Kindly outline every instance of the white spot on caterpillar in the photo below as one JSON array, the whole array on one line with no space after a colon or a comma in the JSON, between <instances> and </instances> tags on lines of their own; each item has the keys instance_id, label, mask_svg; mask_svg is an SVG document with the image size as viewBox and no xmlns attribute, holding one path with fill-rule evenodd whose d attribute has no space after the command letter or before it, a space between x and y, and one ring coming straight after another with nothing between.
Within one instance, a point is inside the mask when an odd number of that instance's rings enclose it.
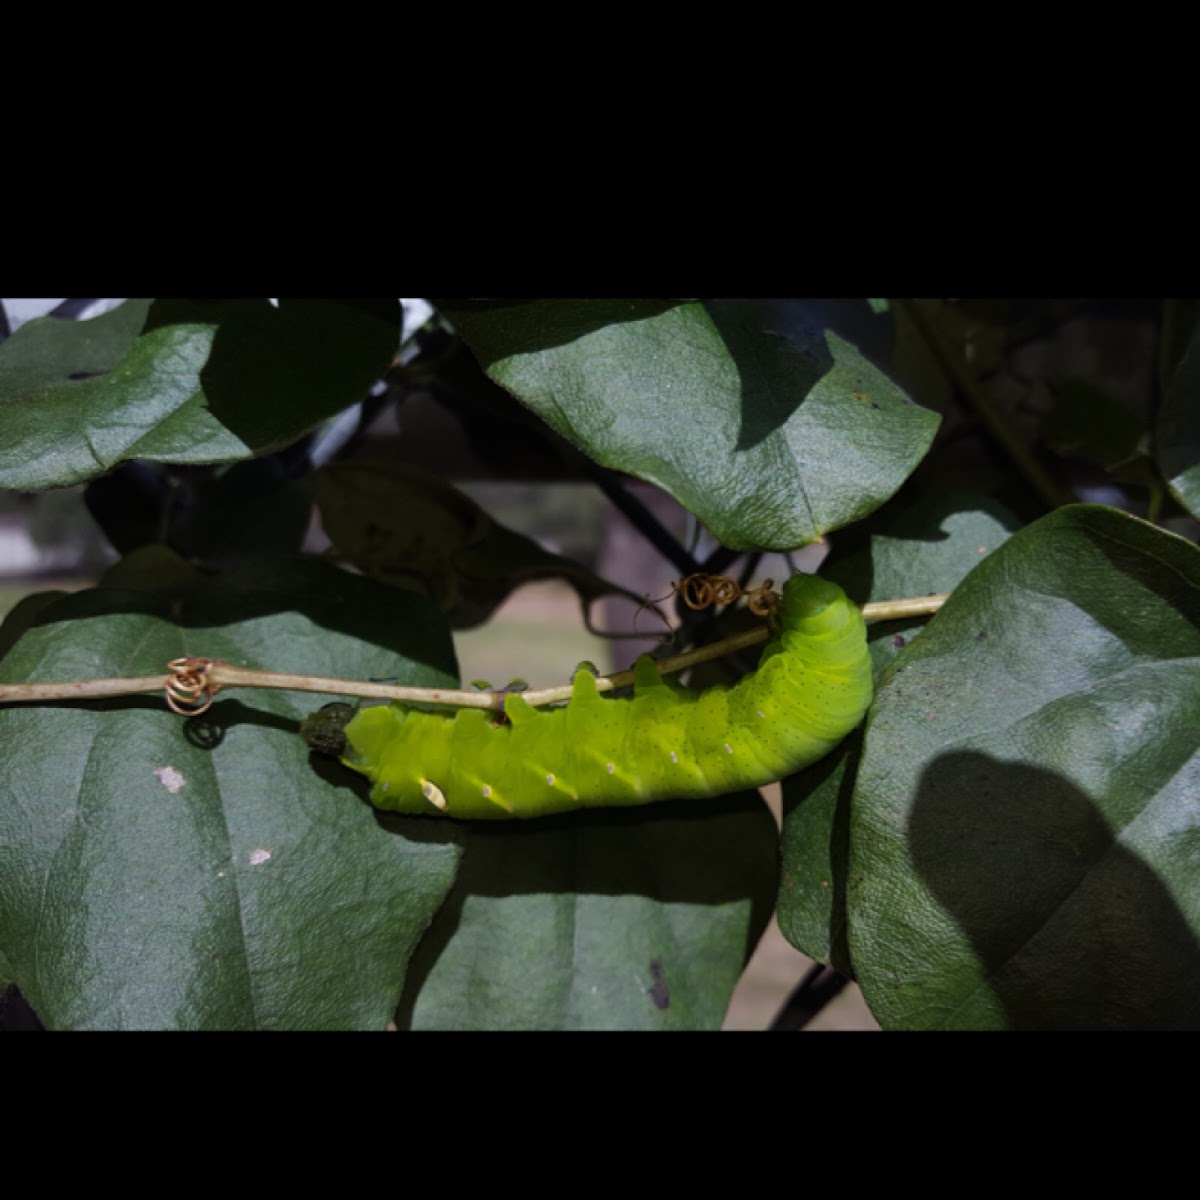
<instances>
[{"instance_id":1,"label":"white spot on caterpillar","mask_svg":"<svg viewBox=\"0 0 1200 1200\"><path fill-rule=\"evenodd\" d=\"M552 774L547 774L546 778L546 782L548 786L553 786L555 781L555 776Z\"/></svg>"},{"instance_id":2,"label":"white spot on caterpillar","mask_svg":"<svg viewBox=\"0 0 1200 1200\"><path fill-rule=\"evenodd\" d=\"M430 781L421 778L420 784L424 797L440 811L445 812L447 808L447 802L444 794L438 786Z\"/></svg>"},{"instance_id":3,"label":"white spot on caterpillar","mask_svg":"<svg viewBox=\"0 0 1200 1200\"><path fill-rule=\"evenodd\" d=\"M385 781L382 786L382 790L385 794L389 790L390 786L390 781Z\"/></svg>"},{"instance_id":4,"label":"white spot on caterpillar","mask_svg":"<svg viewBox=\"0 0 1200 1200\"><path fill-rule=\"evenodd\" d=\"M615 772L615 765L610 761L607 765L607 772L611 775Z\"/></svg>"},{"instance_id":5,"label":"white spot on caterpillar","mask_svg":"<svg viewBox=\"0 0 1200 1200\"><path fill-rule=\"evenodd\" d=\"M756 713L759 718L765 719L765 714L760 710L756 710Z\"/></svg>"},{"instance_id":6,"label":"white spot on caterpillar","mask_svg":"<svg viewBox=\"0 0 1200 1200\"><path fill-rule=\"evenodd\" d=\"M490 798L491 794L491 790L490 785L485 784L482 788L482 794L484 798Z\"/></svg>"},{"instance_id":7,"label":"white spot on caterpillar","mask_svg":"<svg viewBox=\"0 0 1200 1200\"><path fill-rule=\"evenodd\" d=\"M674 763L678 763L679 759L675 751L670 752L671 761Z\"/></svg>"},{"instance_id":8,"label":"white spot on caterpillar","mask_svg":"<svg viewBox=\"0 0 1200 1200\"><path fill-rule=\"evenodd\" d=\"M153 773L159 780L169 793L176 794L186 783L184 776L172 765L155 769Z\"/></svg>"},{"instance_id":9,"label":"white spot on caterpillar","mask_svg":"<svg viewBox=\"0 0 1200 1200\"><path fill-rule=\"evenodd\" d=\"M733 754L733 747L727 743L723 745L727 753Z\"/></svg>"},{"instance_id":10,"label":"white spot on caterpillar","mask_svg":"<svg viewBox=\"0 0 1200 1200\"><path fill-rule=\"evenodd\" d=\"M261 848L253 850L248 857L249 865L260 865L269 860L272 856L270 851Z\"/></svg>"}]
</instances>

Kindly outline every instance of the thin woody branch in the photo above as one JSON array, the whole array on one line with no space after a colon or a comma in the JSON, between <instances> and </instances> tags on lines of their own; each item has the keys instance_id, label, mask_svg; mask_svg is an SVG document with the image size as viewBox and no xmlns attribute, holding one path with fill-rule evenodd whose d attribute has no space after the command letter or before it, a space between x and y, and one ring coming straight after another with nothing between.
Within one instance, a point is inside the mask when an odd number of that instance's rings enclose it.
<instances>
[{"instance_id":1,"label":"thin woody branch","mask_svg":"<svg viewBox=\"0 0 1200 1200\"><path fill-rule=\"evenodd\" d=\"M192 657L175 661L169 674L148 677L87 680L58 683L0 684L0 703L26 703L57 700L83 700L166 691L169 705L184 717L205 711L219 691L238 687L265 688L483 709L502 709L505 692L410 687L240 668L222 661ZM765 625L658 662L659 673L671 674L767 641L771 633ZM870 603L862 608L867 623L933 615L947 599L946 594ZM571 696L571 685L522 692L524 700L534 707L565 701ZM597 679L597 689L604 693L633 683L633 671L625 671Z\"/></svg>"}]
</instances>

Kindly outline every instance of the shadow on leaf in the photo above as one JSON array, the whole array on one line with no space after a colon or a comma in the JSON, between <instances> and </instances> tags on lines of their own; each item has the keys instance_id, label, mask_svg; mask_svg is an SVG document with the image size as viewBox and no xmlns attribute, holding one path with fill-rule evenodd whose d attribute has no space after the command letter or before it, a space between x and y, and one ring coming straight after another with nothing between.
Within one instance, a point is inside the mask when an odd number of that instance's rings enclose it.
<instances>
[{"instance_id":1,"label":"shadow on leaf","mask_svg":"<svg viewBox=\"0 0 1200 1200\"><path fill-rule=\"evenodd\" d=\"M977 752L942 755L923 774L907 831L915 869L962 932L979 964L976 984L959 998L959 1012L975 1006L979 989L987 989L1002 1006L1008 1027L1034 1029L1194 1029L1200 1026L1200 943L1193 928L1156 871L1117 840L1090 797L1055 773L1021 764L1006 763Z\"/></svg>"}]
</instances>

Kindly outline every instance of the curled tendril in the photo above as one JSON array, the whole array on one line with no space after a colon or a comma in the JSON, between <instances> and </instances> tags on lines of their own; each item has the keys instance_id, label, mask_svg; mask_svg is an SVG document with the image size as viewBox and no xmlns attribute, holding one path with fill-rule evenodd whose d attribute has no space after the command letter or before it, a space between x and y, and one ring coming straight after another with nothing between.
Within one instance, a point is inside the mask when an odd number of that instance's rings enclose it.
<instances>
[{"instance_id":1,"label":"curled tendril","mask_svg":"<svg viewBox=\"0 0 1200 1200\"><path fill-rule=\"evenodd\" d=\"M774 616L778 609L780 596L774 589L774 581L768 578L759 586L746 592L748 606L751 612L760 617Z\"/></svg>"},{"instance_id":2,"label":"curled tendril","mask_svg":"<svg viewBox=\"0 0 1200 1200\"><path fill-rule=\"evenodd\" d=\"M743 589L736 580L728 576L695 573L687 576L676 586L676 591L682 596L684 603L694 610L733 603L741 596L745 596L749 610L757 616L766 617L774 614L778 606L779 597L774 588L773 580L767 579L760 585L751 589Z\"/></svg>"},{"instance_id":3,"label":"curled tendril","mask_svg":"<svg viewBox=\"0 0 1200 1200\"><path fill-rule=\"evenodd\" d=\"M187 657L174 660L167 665L171 673L165 684L165 696L168 706L179 715L190 717L202 714L209 709L220 686L209 678L212 669L220 660Z\"/></svg>"}]
</instances>

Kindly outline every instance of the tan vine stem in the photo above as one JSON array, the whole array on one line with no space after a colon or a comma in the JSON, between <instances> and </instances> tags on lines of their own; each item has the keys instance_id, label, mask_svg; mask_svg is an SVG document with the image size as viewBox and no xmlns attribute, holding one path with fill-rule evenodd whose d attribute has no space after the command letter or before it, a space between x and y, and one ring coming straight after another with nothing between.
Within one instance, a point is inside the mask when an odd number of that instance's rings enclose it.
<instances>
[{"instance_id":1,"label":"tan vine stem","mask_svg":"<svg viewBox=\"0 0 1200 1200\"><path fill-rule=\"evenodd\" d=\"M490 709L502 708L505 692L419 688L252 670L214 660L205 677L210 694L236 687L264 688ZM115 678L58 683L0 684L0 704L57 700L78 700L161 692L171 675L134 678ZM670 674L766 641L770 631L764 626L658 662L660 673ZM869 603L862 608L865 621L877 622L933 615L947 599L945 594ZM571 685L523 692L523 698L534 707L569 700ZM608 691L633 683L632 670L597 679L598 691Z\"/></svg>"}]
</instances>

